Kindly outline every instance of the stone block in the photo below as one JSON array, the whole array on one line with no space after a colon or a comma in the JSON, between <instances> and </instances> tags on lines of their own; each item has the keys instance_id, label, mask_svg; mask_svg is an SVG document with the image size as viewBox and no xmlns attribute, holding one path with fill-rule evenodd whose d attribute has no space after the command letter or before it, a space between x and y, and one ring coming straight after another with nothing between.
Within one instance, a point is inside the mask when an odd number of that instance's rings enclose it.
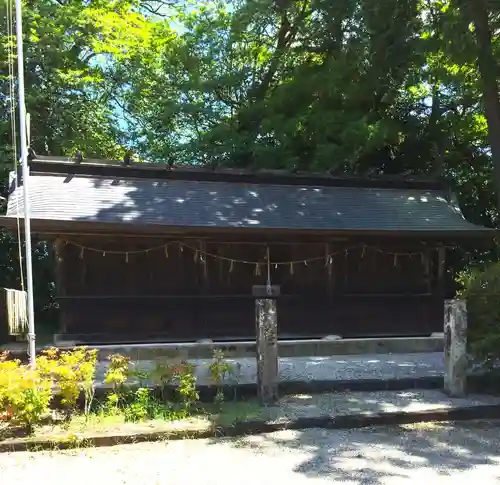
<instances>
[{"instance_id":1,"label":"stone block","mask_svg":"<svg viewBox=\"0 0 500 485\"><path fill-rule=\"evenodd\" d=\"M444 356L445 362L444 385L444 389L447 394L453 397L460 397L466 395L466 383L468 362L467 349L467 313L465 300L445 300L444 317Z\"/></svg>"}]
</instances>

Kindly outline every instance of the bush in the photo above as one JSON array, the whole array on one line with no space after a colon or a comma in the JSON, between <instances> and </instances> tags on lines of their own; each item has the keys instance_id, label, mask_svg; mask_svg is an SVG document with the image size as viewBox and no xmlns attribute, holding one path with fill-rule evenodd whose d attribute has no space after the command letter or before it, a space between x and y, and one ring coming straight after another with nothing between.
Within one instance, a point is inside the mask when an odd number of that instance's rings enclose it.
<instances>
[{"instance_id":1,"label":"bush","mask_svg":"<svg viewBox=\"0 0 500 485\"><path fill-rule=\"evenodd\" d=\"M61 403L67 416L76 410L79 397L83 390L85 398L85 414L88 415L94 395L97 351L80 347L65 352L54 348L46 350L37 358L35 371L16 360L7 360L7 354L0 353L0 419L23 426L29 429L40 422L43 418L51 416L50 407L53 394L59 394ZM131 371L129 358L117 354L110 356L110 364L105 376L104 382L111 385L112 389L107 395L103 412L123 415L127 421L140 421L152 418L177 419L188 416L196 406L199 400L196 384L195 366L185 361L159 363L152 372L138 371ZM209 371L215 385L221 386L226 375L232 372L232 367L224 361L222 353L215 353ZM161 387L163 399L161 403L152 391L145 387L145 382L150 380ZM132 393L127 381L132 375L139 378L141 387ZM171 403L166 402L166 389L172 384L177 398ZM217 397L222 401L222 393Z\"/></svg>"},{"instance_id":2,"label":"bush","mask_svg":"<svg viewBox=\"0 0 500 485\"><path fill-rule=\"evenodd\" d=\"M190 412L193 406L199 399L199 395L196 389L196 385L195 366L187 362L182 362L179 364L174 364L172 369L173 375L173 381L177 386L177 392L180 398L186 413Z\"/></svg>"},{"instance_id":3,"label":"bush","mask_svg":"<svg viewBox=\"0 0 500 485\"><path fill-rule=\"evenodd\" d=\"M0 407L4 412L4 418L16 424L30 429L50 413L49 406L52 398L51 381L41 375L38 370L32 370L27 366L23 365L17 360L7 360L4 354L0 360Z\"/></svg>"},{"instance_id":4,"label":"bush","mask_svg":"<svg viewBox=\"0 0 500 485\"><path fill-rule=\"evenodd\" d=\"M96 370L97 354L97 350L89 350L83 346L69 351L60 351L54 348L43 351L41 355L37 359L37 369L41 376L51 381L58 390L61 397L61 403L65 408L67 412L74 412L76 408L78 399L83 390L85 401L85 412L88 413L93 399L95 389L94 380Z\"/></svg>"},{"instance_id":5,"label":"bush","mask_svg":"<svg viewBox=\"0 0 500 485\"><path fill-rule=\"evenodd\" d=\"M172 383L174 370L174 365L170 363L160 362L156 362L156 365L150 375L150 379L154 385L159 387L161 395L162 400L165 401L167 400L167 386Z\"/></svg>"},{"instance_id":6,"label":"bush","mask_svg":"<svg viewBox=\"0 0 500 485\"><path fill-rule=\"evenodd\" d=\"M140 387L135 393L133 401L130 405L125 408L124 414L127 421L141 421L145 420L151 416L151 409L153 406L154 402L151 396L151 393L149 389Z\"/></svg>"},{"instance_id":7,"label":"bush","mask_svg":"<svg viewBox=\"0 0 500 485\"><path fill-rule=\"evenodd\" d=\"M229 375L233 373L233 366L228 362L224 358L223 352L219 350L215 350L213 354L213 361L209 364L208 368L211 379L213 383L217 389L215 399L216 402L222 402L224 399L224 394L222 390L222 386L225 378Z\"/></svg>"},{"instance_id":8,"label":"bush","mask_svg":"<svg viewBox=\"0 0 500 485\"><path fill-rule=\"evenodd\" d=\"M468 316L468 344L470 353L476 362L482 366L490 368L499 361L500 357L500 262L496 262L482 269L474 268L460 274L457 280L461 287L458 293L458 297L466 299Z\"/></svg>"},{"instance_id":9,"label":"bush","mask_svg":"<svg viewBox=\"0 0 500 485\"><path fill-rule=\"evenodd\" d=\"M126 383L131 374L130 365L130 358L118 354L114 354L109 357L110 363L104 378L104 383L112 385L112 392L107 395L107 405L108 411L117 412L120 405L124 405L129 391Z\"/></svg>"}]
</instances>

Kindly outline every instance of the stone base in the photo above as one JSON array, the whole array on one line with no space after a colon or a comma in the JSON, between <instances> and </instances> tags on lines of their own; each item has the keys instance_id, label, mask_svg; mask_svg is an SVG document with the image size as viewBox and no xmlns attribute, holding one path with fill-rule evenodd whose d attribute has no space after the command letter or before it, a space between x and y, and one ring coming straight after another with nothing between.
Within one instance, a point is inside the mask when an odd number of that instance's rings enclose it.
<instances>
[{"instance_id":1,"label":"stone base","mask_svg":"<svg viewBox=\"0 0 500 485\"><path fill-rule=\"evenodd\" d=\"M408 338L378 338L329 340L331 339L283 340L278 340L278 355L283 358L290 357L328 357L334 355L393 354L443 352L443 337L410 337ZM208 359L212 358L214 350L220 350L228 358L239 358L256 357L256 341L236 341L234 342L218 342L160 343L119 345L89 345L89 348L97 348L103 358L114 353L118 353L129 356L133 360L154 360L158 358ZM71 348L76 343L63 340L59 340L56 345L61 348Z\"/></svg>"}]
</instances>

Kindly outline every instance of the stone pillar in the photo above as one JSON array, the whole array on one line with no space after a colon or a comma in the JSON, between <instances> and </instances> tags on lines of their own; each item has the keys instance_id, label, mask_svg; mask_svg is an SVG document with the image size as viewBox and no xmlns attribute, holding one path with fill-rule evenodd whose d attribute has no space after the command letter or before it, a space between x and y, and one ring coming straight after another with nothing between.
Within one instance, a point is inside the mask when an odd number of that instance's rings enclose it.
<instances>
[{"instance_id":1,"label":"stone pillar","mask_svg":"<svg viewBox=\"0 0 500 485\"><path fill-rule=\"evenodd\" d=\"M458 397L466 395L466 383L468 363L467 350L467 317L466 302L462 300L445 300L444 317L444 357L445 361L444 382L444 391L449 395L453 397Z\"/></svg>"},{"instance_id":2,"label":"stone pillar","mask_svg":"<svg viewBox=\"0 0 500 485\"><path fill-rule=\"evenodd\" d=\"M277 332L277 311L276 298L279 294L280 290L279 286L253 286L253 295L257 298L255 303L256 309L256 331L257 343L256 347L257 369L257 392L260 403L264 405L273 405L278 399L278 355Z\"/></svg>"}]
</instances>

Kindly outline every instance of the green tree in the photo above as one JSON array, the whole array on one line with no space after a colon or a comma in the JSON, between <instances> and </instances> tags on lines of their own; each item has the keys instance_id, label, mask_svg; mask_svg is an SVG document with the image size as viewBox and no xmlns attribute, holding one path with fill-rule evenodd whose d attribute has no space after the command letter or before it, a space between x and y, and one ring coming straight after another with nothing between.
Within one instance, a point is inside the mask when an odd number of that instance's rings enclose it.
<instances>
[{"instance_id":1,"label":"green tree","mask_svg":"<svg viewBox=\"0 0 500 485\"><path fill-rule=\"evenodd\" d=\"M134 53L150 35L150 22L138 9L138 3L118 0L85 2L74 0L26 0L23 5L24 48L25 60L26 107L31 116L31 147L39 154L71 156L80 151L88 157L120 158L124 151L124 138L121 128L120 114L112 103L114 65ZM16 50L12 27L13 21L13 0L8 0L0 5L0 162L1 196L7 196L8 171L12 169L19 154L19 138L12 135L12 115L17 102L16 63L9 70L9 64L15 60ZM37 311L52 306L53 280L49 255L50 249L42 240L34 249L35 293ZM17 238L10 234L0 232L0 286L19 288L21 284ZM16 115L13 122L19 123Z\"/></svg>"}]
</instances>

